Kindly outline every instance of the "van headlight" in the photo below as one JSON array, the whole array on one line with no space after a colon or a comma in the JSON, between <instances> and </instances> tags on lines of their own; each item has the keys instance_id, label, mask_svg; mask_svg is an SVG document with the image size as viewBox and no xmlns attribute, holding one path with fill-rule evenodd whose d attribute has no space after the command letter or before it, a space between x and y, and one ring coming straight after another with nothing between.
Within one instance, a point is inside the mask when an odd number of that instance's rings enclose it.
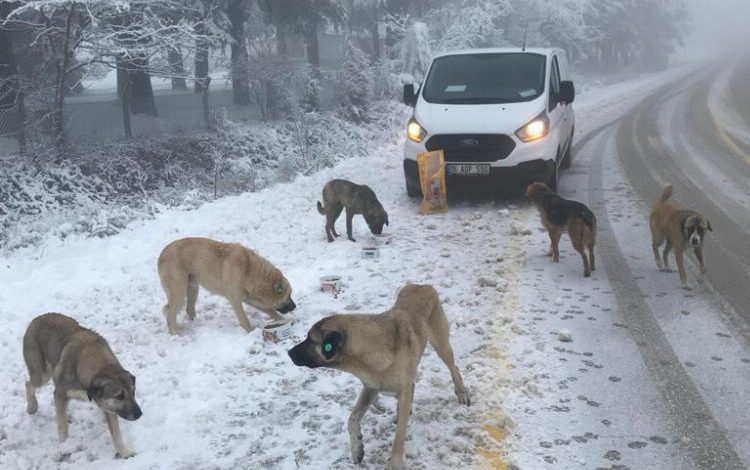
<instances>
[{"instance_id":1,"label":"van headlight","mask_svg":"<svg viewBox=\"0 0 750 470\"><path fill-rule=\"evenodd\" d=\"M546 136L549 130L549 119L545 113L543 113L533 119L515 132L516 135L521 141L526 143L538 140Z\"/></svg>"},{"instance_id":2,"label":"van headlight","mask_svg":"<svg viewBox=\"0 0 750 470\"><path fill-rule=\"evenodd\" d=\"M419 143L423 141L427 134L426 130L412 117L409 121L407 128L407 134L408 138L414 142Z\"/></svg>"}]
</instances>

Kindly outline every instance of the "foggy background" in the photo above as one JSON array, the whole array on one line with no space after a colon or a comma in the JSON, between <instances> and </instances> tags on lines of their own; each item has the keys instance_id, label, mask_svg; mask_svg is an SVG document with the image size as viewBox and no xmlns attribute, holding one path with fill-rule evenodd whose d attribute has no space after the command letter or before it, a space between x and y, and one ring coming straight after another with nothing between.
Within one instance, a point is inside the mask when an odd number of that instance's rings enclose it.
<instances>
[{"instance_id":1,"label":"foggy background","mask_svg":"<svg viewBox=\"0 0 750 470\"><path fill-rule=\"evenodd\" d=\"M750 0L688 0L688 5L691 21L689 28L693 33L687 37L681 56L685 58L693 58L697 54L704 58L724 53L746 52L750 43Z\"/></svg>"}]
</instances>

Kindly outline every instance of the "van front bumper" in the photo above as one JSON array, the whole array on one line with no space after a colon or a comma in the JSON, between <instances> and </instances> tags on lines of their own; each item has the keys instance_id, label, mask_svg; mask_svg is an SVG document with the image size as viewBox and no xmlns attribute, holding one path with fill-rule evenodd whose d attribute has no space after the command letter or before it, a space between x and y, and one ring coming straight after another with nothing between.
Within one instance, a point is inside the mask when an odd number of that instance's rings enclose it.
<instances>
[{"instance_id":1,"label":"van front bumper","mask_svg":"<svg viewBox=\"0 0 750 470\"><path fill-rule=\"evenodd\" d=\"M534 182L547 182L552 175L556 164L554 159L544 160L538 159L520 163L514 166L497 167L491 166L489 175L474 175L470 176L446 175L446 182L448 193L453 189L485 189L489 191L519 190ZM414 192L421 192L418 167L416 161L406 158L403 163L406 184Z\"/></svg>"}]
</instances>

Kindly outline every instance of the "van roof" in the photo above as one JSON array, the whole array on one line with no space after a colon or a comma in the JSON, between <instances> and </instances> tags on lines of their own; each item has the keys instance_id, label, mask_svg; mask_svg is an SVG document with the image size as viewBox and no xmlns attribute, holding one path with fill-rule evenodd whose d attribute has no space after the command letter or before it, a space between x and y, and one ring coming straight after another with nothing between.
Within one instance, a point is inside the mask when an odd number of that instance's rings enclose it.
<instances>
[{"instance_id":1,"label":"van roof","mask_svg":"<svg viewBox=\"0 0 750 470\"><path fill-rule=\"evenodd\" d=\"M539 54L547 56L551 55L553 52L562 53L562 49L550 48L532 48L528 47L524 50L520 47L508 47L504 48L488 48L466 49L451 51L446 51L435 54L434 58L454 55L473 54L505 53L530 53Z\"/></svg>"}]
</instances>

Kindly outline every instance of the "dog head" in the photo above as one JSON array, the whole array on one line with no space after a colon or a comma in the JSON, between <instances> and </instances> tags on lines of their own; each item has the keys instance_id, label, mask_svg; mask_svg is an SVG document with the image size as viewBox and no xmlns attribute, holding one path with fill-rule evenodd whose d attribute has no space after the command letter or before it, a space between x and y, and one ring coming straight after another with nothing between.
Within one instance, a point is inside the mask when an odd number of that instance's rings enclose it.
<instances>
[{"instance_id":1,"label":"dog head","mask_svg":"<svg viewBox=\"0 0 750 470\"><path fill-rule=\"evenodd\" d=\"M710 223L706 218L699 214L691 214L683 221L683 235L688 241L691 246L696 247L702 246L706 231L713 231Z\"/></svg>"},{"instance_id":2,"label":"dog head","mask_svg":"<svg viewBox=\"0 0 750 470\"><path fill-rule=\"evenodd\" d=\"M314 325L309 331L306 339L289 350L288 354L295 365L312 368L325 367L336 368L342 364L342 360L346 343L346 334L332 319L336 316L322 319Z\"/></svg>"},{"instance_id":3,"label":"dog head","mask_svg":"<svg viewBox=\"0 0 750 470\"><path fill-rule=\"evenodd\" d=\"M297 307L292 298L292 289L290 283L280 271L264 259L258 256L248 259L248 265L244 280L244 285L247 297L246 301L257 308L268 310L274 310L284 314L291 312Z\"/></svg>"},{"instance_id":4,"label":"dog head","mask_svg":"<svg viewBox=\"0 0 750 470\"><path fill-rule=\"evenodd\" d=\"M133 421L141 417L142 412L135 398L135 377L127 371L121 368L110 368L99 372L91 381L87 390L87 395L90 401L94 401L100 408L106 412L115 414L126 420Z\"/></svg>"},{"instance_id":5,"label":"dog head","mask_svg":"<svg viewBox=\"0 0 750 470\"><path fill-rule=\"evenodd\" d=\"M544 183L540 182L536 182L529 185L526 189L526 196L532 200L536 200L541 197L553 194L552 190Z\"/></svg>"},{"instance_id":6,"label":"dog head","mask_svg":"<svg viewBox=\"0 0 750 470\"><path fill-rule=\"evenodd\" d=\"M370 229L371 233L378 235L382 233L384 224L385 226L389 225L388 215L386 211L381 207L379 207L378 210L371 212L363 214L364 218Z\"/></svg>"}]
</instances>

